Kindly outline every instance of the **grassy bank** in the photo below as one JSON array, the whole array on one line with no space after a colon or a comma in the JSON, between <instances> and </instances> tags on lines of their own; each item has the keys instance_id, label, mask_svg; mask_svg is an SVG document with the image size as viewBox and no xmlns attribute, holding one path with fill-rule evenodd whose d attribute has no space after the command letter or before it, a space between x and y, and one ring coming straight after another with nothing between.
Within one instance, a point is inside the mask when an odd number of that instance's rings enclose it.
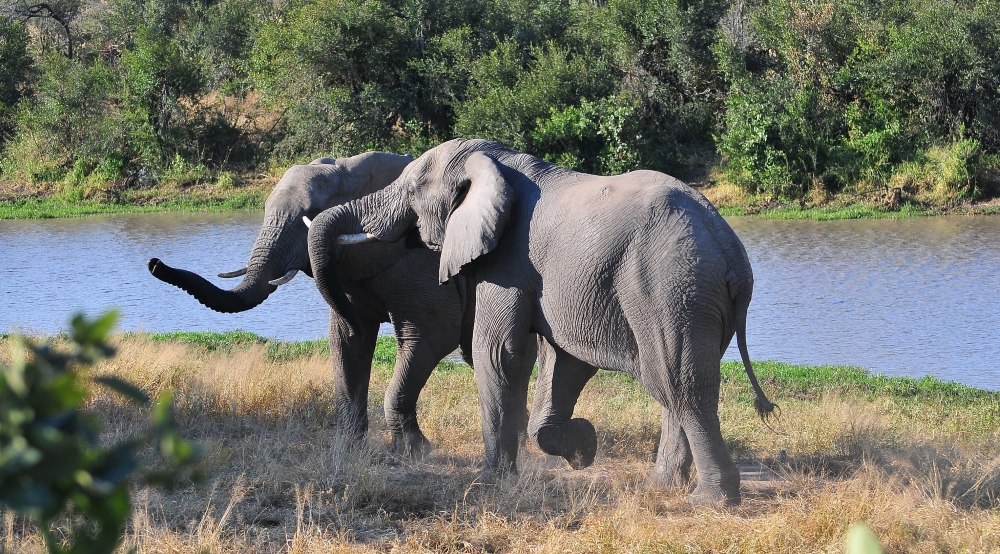
<instances>
[{"instance_id":1,"label":"grassy bank","mask_svg":"<svg viewBox=\"0 0 1000 554\"><path fill-rule=\"evenodd\" d=\"M747 215L770 219L800 219L823 220L854 219L895 219L919 216L948 215L991 215L1000 214L1000 190L995 182L989 181L988 192L974 200L953 195L940 196L911 194L893 189L883 189L867 192L847 192L809 196L798 198L782 198L767 194L752 194L734 186L712 182L696 185L708 197L724 216L743 216Z\"/></svg>"},{"instance_id":2,"label":"grassy bank","mask_svg":"<svg viewBox=\"0 0 1000 554\"><path fill-rule=\"evenodd\" d=\"M19 219L69 217L98 214L140 213L172 211L189 212L212 211L257 210L263 209L265 199L280 175L273 176L261 176L236 183L229 180L184 185L176 183L160 186L138 189L117 190L112 185L89 188L64 188L42 185L34 186L26 185L0 184L0 219Z\"/></svg>"},{"instance_id":3,"label":"grassy bank","mask_svg":"<svg viewBox=\"0 0 1000 554\"><path fill-rule=\"evenodd\" d=\"M71 217L99 214L145 213L170 211L185 212L261 210L275 180L241 187L224 189L211 187L154 189L118 195L98 194L85 198L54 194L0 196L0 219L27 219ZM990 215L1000 214L1000 199L989 199L976 202L910 203L892 207L867 197L847 194L831 197L821 204L762 196L744 195L734 198L720 186L701 189L716 205L724 216L741 216L748 215L772 219L810 219L817 220L899 218L921 216L958 214L971 215L975 214Z\"/></svg>"},{"instance_id":4,"label":"grassy bank","mask_svg":"<svg viewBox=\"0 0 1000 554\"><path fill-rule=\"evenodd\" d=\"M184 176L177 180L139 189L122 189L114 184L96 184L75 187L57 183L37 184L0 182L0 219L16 219L74 217L95 214L138 213L173 211L190 212L211 211L259 210L283 171L277 168L266 174L241 176L226 172L216 175ZM984 193L975 201L953 195L934 196L899 192L898 196L890 189L861 193L853 192L796 198L781 198L768 193L749 193L738 187L724 183L717 166L706 165L679 176L689 181L709 198L725 217L749 215L773 219L805 219L822 220L872 218L902 218L919 216L957 214L1000 214L1000 168L984 177Z\"/></svg>"},{"instance_id":5,"label":"grassy bank","mask_svg":"<svg viewBox=\"0 0 1000 554\"><path fill-rule=\"evenodd\" d=\"M206 446L210 482L169 492L139 490L127 541L141 552L515 552L538 551L609 552L840 552L850 523L866 520L892 552L990 552L1000 541L1000 394L929 379L890 379L843 367L805 367L769 362L757 363L759 377L782 411L780 420L765 426L753 413L750 388L737 364L725 364L721 413L724 436L744 472L743 505L734 509L693 508L684 503L685 491L655 491L644 486L659 432L659 408L638 384L623 375L603 371L587 386L575 413L594 422L601 441L595 466L576 472L528 444L519 475L495 484L478 481L477 471L482 452L478 406L471 369L451 364L432 374L418 408L422 426L436 448L426 460L415 462L389 456L381 400L391 372L392 340L382 340L371 384L371 433L366 445L347 445L336 435L330 361L322 342L275 343L247 334L127 334L115 339L120 354L94 371L125 377L151 393L169 386L177 390L177 415L187 435ZM114 434L128 434L142 417L112 394L98 393L88 403ZM0 549L10 552L40 552L40 540L27 522L4 513L0 525ZM0 340L0 357L9 356Z\"/></svg>"}]
</instances>

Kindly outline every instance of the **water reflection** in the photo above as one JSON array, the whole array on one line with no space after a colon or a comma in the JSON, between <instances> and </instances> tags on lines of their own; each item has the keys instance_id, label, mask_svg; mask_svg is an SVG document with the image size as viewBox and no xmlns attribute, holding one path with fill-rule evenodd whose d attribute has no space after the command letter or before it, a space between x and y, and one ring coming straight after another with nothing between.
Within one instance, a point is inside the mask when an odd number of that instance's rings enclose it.
<instances>
[{"instance_id":1,"label":"water reflection","mask_svg":"<svg viewBox=\"0 0 1000 554\"><path fill-rule=\"evenodd\" d=\"M933 375L986 388L1000 388L1000 344L996 339L1000 325L1000 217L938 217L891 221L788 222L738 218L729 220L747 248L755 273L755 290L748 321L748 346L753 357L798 363L858 365L892 375ZM237 269L244 265L259 228L260 214L162 214L24 221L0 221L0 330L18 328L47 334L63 328L70 313L79 309L93 315L112 305L122 310L121 329L158 331L242 329L285 340L315 339L325 336L327 310L311 279L301 274L254 310L240 314L217 314L200 305L186 293L150 277L144 264L155 256L174 266L198 272L213 282L229 289L239 281L216 278L215 273ZM734 340L726 358L738 359Z\"/></svg>"}]
</instances>

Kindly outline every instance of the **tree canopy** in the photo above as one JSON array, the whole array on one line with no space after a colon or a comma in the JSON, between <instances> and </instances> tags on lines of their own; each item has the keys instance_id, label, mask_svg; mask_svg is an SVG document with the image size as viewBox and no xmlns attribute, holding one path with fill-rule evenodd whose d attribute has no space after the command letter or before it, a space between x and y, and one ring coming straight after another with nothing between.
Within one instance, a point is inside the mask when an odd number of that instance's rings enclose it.
<instances>
[{"instance_id":1,"label":"tree canopy","mask_svg":"<svg viewBox=\"0 0 1000 554\"><path fill-rule=\"evenodd\" d=\"M4 179L37 182L151 182L192 168L245 170L376 149L416 154L456 136L488 138L582 171L610 174L642 167L676 172L709 159L721 159L721 178L746 189L795 196L814 190L874 187L946 187L958 194L976 194L976 177L983 160L996 159L1000 143L1000 7L995 0L411 0L56 0L46 3L4 0L0 14L0 169Z\"/></svg>"}]
</instances>

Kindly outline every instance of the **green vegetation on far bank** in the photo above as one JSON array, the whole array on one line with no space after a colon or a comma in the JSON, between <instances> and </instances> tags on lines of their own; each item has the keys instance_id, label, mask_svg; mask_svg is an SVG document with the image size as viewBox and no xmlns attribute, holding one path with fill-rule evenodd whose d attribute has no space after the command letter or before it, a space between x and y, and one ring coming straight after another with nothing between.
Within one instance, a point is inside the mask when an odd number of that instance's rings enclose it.
<instances>
[{"instance_id":1,"label":"green vegetation on far bank","mask_svg":"<svg viewBox=\"0 0 1000 554\"><path fill-rule=\"evenodd\" d=\"M38 193L5 195L0 186L0 219L31 219L73 217L101 214L176 212L224 212L240 210L262 210L274 180L269 178L265 183L257 181L250 185L222 188L207 185L188 188L171 187L157 188L119 194L98 194L88 198L80 198L76 195ZM955 214L968 215L1000 215L1000 198L986 199L976 202L965 200L937 203L905 201L890 206L880 199L847 193L829 196L820 204L793 198L778 198L766 195L740 195L733 199L724 186L701 186L694 184L716 204L723 216L750 216L768 219L800 219L823 220L856 219L895 219L912 217Z\"/></svg>"},{"instance_id":2,"label":"green vegetation on far bank","mask_svg":"<svg viewBox=\"0 0 1000 554\"><path fill-rule=\"evenodd\" d=\"M938 212L954 205L1000 197L1000 11L995 0L941 2L934 0L613 0L594 2L555 0L374 0L360 3L349 0L127 0L63 0L45 3L0 0L0 205L8 218L159 209L228 209L257 203L230 190L217 199L152 200L153 191L172 186L234 188L239 176L266 173L317 157L380 150L417 154L454 137L485 137L574 169L607 175L644 167L682 176L712 160L711 182L753 195L820 206L820 217L859 217L867 209L827 210L839 195L869 197L873 212ZM733 208L755 211L754 203Z\"/></svg>"},{"instance_id":3,"label":"green vegetation on far bank","mask_svg":"<svg viewBox=\"0 0 1000 554\"><path fill-rule=\"evenodd\" d=\"M220 190L210 187L201 187L185 190L173 188L152 189L95 195L88 198L82 198L78 195L54 194L24 194L0 195L0 219L28 219L71 217L98 214L146 213L171 211L188 212L251 210L262 210L271 186L258 185Z\"/></svg>"}]
</instances>

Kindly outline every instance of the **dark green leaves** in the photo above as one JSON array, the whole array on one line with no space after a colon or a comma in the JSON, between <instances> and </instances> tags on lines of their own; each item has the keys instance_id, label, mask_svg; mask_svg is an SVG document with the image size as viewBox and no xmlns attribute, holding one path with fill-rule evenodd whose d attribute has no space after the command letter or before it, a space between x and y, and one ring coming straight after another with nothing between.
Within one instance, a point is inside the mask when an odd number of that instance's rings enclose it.
<instances>
[{"instance_id":1,"label":"dark green leaves","mask_svg":"<svg viewBox=\"0 0 1000 554\"><path fill-rule=\"evenodd\" d=\"M99 439L100 425L91 415L80 409L91 382L110 388L140 406L148 406L151 400L143 391L119 378L103 376L88 380L80 369L115 354L105 339L117 320L117 313L109 312L92 322L79 314L72 319L70 336L74 345L68 354L47 345L15 337L13 364L0 367L0 504L20 513L36 517L49 551L55 553L110 553L118 546L130 513L129 486L135 483L171 484L189 474L198 457L198 450L179 435L170 412L171 393L164 392L152 406L152 420L148 429L141 435L111 446L103 446ZM167 469L154 473L142 471L138 452L148 444L167 462ZM54 520L67 512L75 514L69 537L56 538L50 527ZM67 549L59 545L68 541Z\"/></svg>"}]
</instances>

